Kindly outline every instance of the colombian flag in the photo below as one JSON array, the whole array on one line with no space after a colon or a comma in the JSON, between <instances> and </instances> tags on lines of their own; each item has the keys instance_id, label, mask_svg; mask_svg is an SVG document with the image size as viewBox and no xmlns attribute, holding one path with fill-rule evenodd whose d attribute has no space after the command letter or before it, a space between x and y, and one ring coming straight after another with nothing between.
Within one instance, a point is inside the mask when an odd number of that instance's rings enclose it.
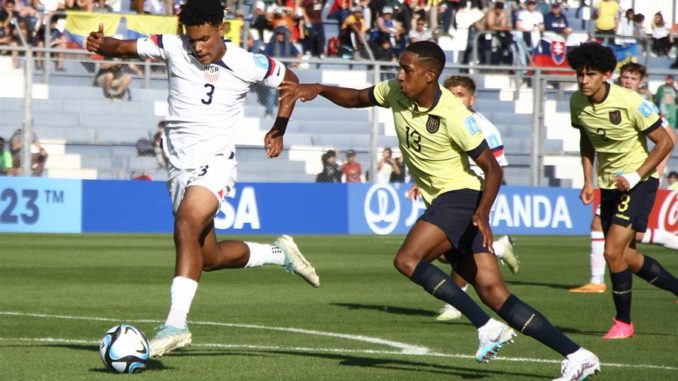
<instances>
[{"instance_id":1,"label":"colombian flag","mask_svg":"<svg viewBox=\"0 0 678 381\"><path fill-rule=\"evenodd\" d=\"M116 34L122 16L120 14L106 13L97 13L73 11L66 11L67 18L64 33L68 40L69 48L85 48L86 39L90 32L97 31L100 24L104 24L104 36L111 36Z\"/></svg>"},{"instance_id":2,"label":"colombian flag","mask_svg":"<svg viewBox=\"0 0 678 381\"><path fill-rule=\"evenodd\" d=\"M127 23L127 39L136 39L146 37L152 34L169 34L173 35L177 34L178 20L176 16L165 16L143 15L124 15Z\"/></svg>"}]
</instances>

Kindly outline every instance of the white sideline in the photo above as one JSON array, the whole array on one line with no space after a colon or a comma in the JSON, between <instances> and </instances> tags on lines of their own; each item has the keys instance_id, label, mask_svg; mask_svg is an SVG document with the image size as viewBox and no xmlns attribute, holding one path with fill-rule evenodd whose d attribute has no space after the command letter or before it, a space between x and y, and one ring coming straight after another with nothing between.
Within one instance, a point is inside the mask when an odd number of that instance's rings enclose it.
<instances>
[{"instance_id":1,"label":"white sideline","mask_svg":"<svg viewBox=\"0 0 678 381\"><path fill-rule=\"evenodd\" d=\"M475 359L473 355L432 352L427 348L376 338L359 335L352 335L292 328L262 326L258 325L192 321L191 324L198 325L226 326L240 328L264 329L342 338L390 346L402 349L398 351L336 348L322 348L275 346L236 344L204 343L194 343L190 347L205 348L268 350L307 352L351 353L374 354L420 356L466 359ZM0 311L0 315L42 318L118 322L125 320L111 318L27 313L8 311ZM18 338L0 337L0 342L37 342L69 344L99 345L99 340L70 339L46 337L42 338ZM651 369L671 371L678 371L678 367L663 365L641 364L602 363L601 366L620 368L643 369ZM530 363L551 363L558 364L562 360L518 357L501 357L496 357L493 361L521 362ZM136 319L128 320L142 323L163 323L158 320L143 320Z\"/></svg>"}]
</instances>

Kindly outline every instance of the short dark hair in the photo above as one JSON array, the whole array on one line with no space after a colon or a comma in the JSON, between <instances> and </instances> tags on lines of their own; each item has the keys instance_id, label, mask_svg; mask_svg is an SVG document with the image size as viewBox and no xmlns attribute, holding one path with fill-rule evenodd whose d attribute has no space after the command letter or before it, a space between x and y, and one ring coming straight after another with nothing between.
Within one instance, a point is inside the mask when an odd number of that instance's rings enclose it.
<instances>
[{"instance_id":1,"label":"short dark hair","mask_svg":"<svg viewBox=\"0 0 678 381\"><path fill-rule=\"evenodd\" d=\"M453 75L454 76L449 76L444 80L443 86L448 89L451 87L455 87L460 86L470 90L472 94L475 94L476 86L475 82L472 78L467 76Z\"/></svg>"},{"instance_id":2,"label":"short dark hair","mask_svg":"<svg viewBox=\"0 0 678 381\"><path fill-rule=\"evenodd\" d=\"M222 25L224 17L224 7L221 0L189 0L181 6L181 11L179 14L179 18L181 23L186 26L199 26L207 23L214 26Z\"/></svg>"},{"instance_id":3,"label":"short dark hair","mask_svg":"<svg viewBox=\"0 0 678 381\"><path fill-rule=\"evenodd\" d=\"M667 176L667 178L671 178L673 177L678 178L678 172L674 171L671 171Z\"/></svg>"},{"instance_id":4,"label":"short dark hair","mask_svg":"<svg viewBox=\"0 0 678 381\"><path fill-rule=\"evenodd\" d=\"M633 62L627 62L627 63L621 66L619 70L620 74L623 74L624 72L639 73L641 76L641 78L645 78L647 73L646 67L643 65Z\"/></svg>"},{"instance_id":5,"label":"short dark hair","mask_svg":"<svg viewBox=\"0 0 678 381\"><path fill-rule=\"evenodd\" d=\"M420 60L428 61L432 66L436 73L436 77L439 77L445 65L445 54L439 45L431 41L417 41L407 46L405 50L418 55Z\"/></svg>"},{"instance_id":6,"label":"short dark hair","mask_svg":"<svg viewBox=\"0 0 678 381\"><path fill-rule=\"evenodd\" d=\"M567 59L570 67L576 71L586 68L597 70L604 73L613 71L616 68L617 62L615 55L611 48L603 46L594 42L590 42L588 43L584 43L570 51L567 55Z\"/></svg>"}]
</instances>

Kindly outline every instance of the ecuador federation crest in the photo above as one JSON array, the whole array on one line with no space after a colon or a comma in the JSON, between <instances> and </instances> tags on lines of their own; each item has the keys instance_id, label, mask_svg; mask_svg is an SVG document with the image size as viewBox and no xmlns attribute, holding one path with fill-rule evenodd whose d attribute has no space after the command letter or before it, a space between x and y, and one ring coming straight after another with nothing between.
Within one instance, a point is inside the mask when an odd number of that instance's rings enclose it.
<instances>
[{"instance_id":1,"label":"ecuador federation crest","mask_svg":"<svg viewBox=\"0 0 678 381\"><path fill-rule=\"evenodd\" d=\"M611 123L615 125L619 125L620 124L622 119L621 112L620 110L609 111L609 119Z\"/></svg>"},{"instance_id":2,"label":"ecuador federation crest","mask_svg":"<svg viewBox=\"0 0 678 381\"><path fill-rule=\"evenodd\" d=\"M433 115L429 115L428 118L426 125L426 128L429 133L435 133L439 130L440 124L440 117Z\"/></svg>"}]
</instances>

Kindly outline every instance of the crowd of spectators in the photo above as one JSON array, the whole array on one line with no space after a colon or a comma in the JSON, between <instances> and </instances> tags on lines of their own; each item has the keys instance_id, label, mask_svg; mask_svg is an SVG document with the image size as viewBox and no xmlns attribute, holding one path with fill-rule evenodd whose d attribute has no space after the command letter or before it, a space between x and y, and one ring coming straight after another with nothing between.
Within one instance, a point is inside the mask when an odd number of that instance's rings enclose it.
<instances>
[{"instance_id":1,"label":"crowd of spectators","mask_svg":"<svg viewBox=\"0 0 678 381\"><path fill-rule=\"evenodd\" d=\"M322 171L316 175L316 182L343 183L362 183L371 180L369 171L363 172L362 165L358 160L356 151L351 149L346 151L345 156L345 161L341 163L337 161L337 155L335 150L329 150L322 154L321 158L322 166ZM374 181L377 183L386 183L405 182L407 178L406 173L406 168L401 157L393 155L393 151L389 148L384 148L382 155L377 164L377 173Z\"/></svg>"},{"instance_id":2,"label":"crowd of spectators","mask_svg":"<svg viewBox=\"0 0 678 381\"><path fill-rule=\"evenodd\" d=\"M21 162L23 138L23 129L17 129L12 135L8 142L2 137L0 137L0 176L22 176L22 167ZM30 148L31 151L30 156L31 161L30 172L27 176L42 176L49 155L38 139L34 132L32 136Z\"/></svg>"}]
</instances>

